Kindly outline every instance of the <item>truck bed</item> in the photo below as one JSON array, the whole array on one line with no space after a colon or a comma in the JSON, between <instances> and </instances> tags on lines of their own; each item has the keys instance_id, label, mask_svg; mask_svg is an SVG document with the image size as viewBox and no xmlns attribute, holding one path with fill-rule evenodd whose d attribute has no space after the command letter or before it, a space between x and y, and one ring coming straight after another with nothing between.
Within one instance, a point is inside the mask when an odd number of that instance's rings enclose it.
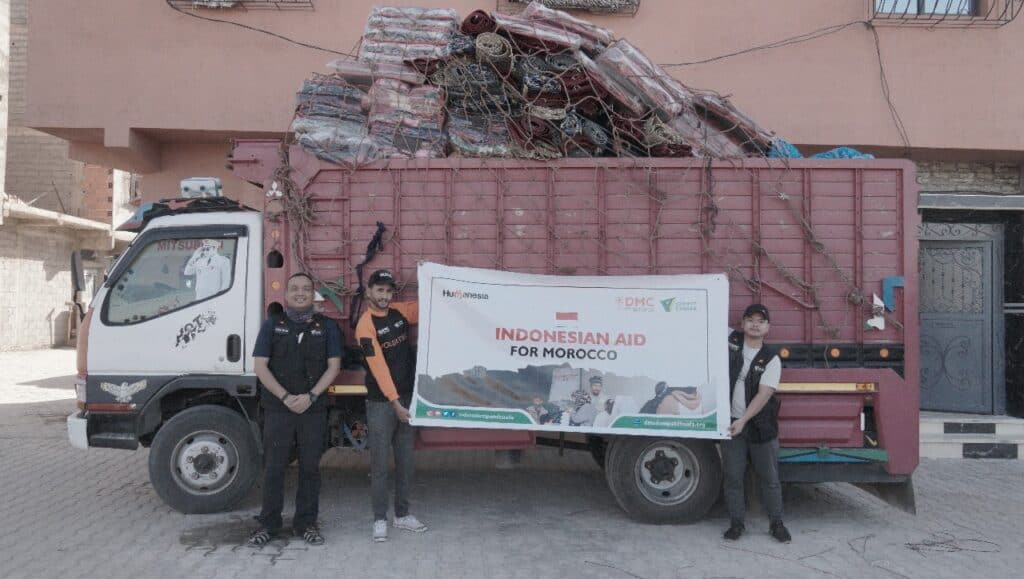
<instances>
[{"instance_id":1,"label":"truck bed","mask_svg":"<svg viewBox=\"0 0 1024 579\"><path fill-rule=\"evenodd\" d=\"M355 169L324 162L295 145L287 149L288 176L305 211L316 217L305 224L281 216L282 202L272 200L266 209L265 251L280 251L284 267L266 270L265 301L282 303L286 276L306 268L323 282L337 282L343 295L356 289L355 267L362 260L379 221L386 226L384 250L373 258L366 269L391 268L405 285L399 299L415 299L416 263L426 260L454 265L562 275L616 275L726 272L730 277L730 320L737 320L744 306L757 300L772 310L771 342L782 347L785 368L782 380L806 383L847 382L829 403L783 390L782 443L791 446L861 447L860 411L867 400L875 413L917 413L917 225L915 169L911 162L902 160L739 159L732 162L682 158L599 158L534 161L459 158L380 161ZM236 175L269 189L283 158L280 141L258 140L237 142L231 162ZM890 445L908 446L899 471L910 473L917 462L917 434L908 430L871 433ZM884 329L868 329L874 295L886 302ZM328 299L325 313L346 323L352 315L346 298L341 311ZM858 391L857 382L874 382L875 394ZM859 381L855 368L872 369ZM301 239L294 251L290 240Z\"/></svg>"}]
</instances>

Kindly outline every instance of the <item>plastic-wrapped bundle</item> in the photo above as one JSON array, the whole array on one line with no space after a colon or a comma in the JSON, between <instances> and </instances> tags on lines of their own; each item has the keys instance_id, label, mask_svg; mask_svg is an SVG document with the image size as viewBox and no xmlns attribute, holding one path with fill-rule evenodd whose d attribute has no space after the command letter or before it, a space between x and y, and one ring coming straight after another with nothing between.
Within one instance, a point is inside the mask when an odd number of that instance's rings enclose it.
<instances>
[{"instance_id":1,"label":"plastic-wrapped bundle","mask_svg":"<svg viewBox=\"0 0 1024 579\"><path fill-rule=\"evenodd\" d=\"M592 81L607 91L612 98L636 115L641 116L647 112L648 108L639 96L629 88L610 75L594 61L582 52L576 52L575 56Z\"/></svg>"},{"instance_id":2,"label":"plastic-wrapped bundle","mask_svg":"<svg viewBox=\"0 0 1024 579\"><path fill-rule=\"evenodd\" d=\"M583 46L591 51L598 51L614 41L614 36L612 32L581 19L572 16L565 12L551 9L545 6L540 2L531 2L520 15L526 19L544 22L554 27L572 32L577 34L586 40L590 40Z\"/></svg>"},{"instance_id":3,"label":"plastic-wrapped bundle","mask_svg":"<svg viewBox=\"0 0 1024 579\"><path fill-rule=\"evenodd\" d=\"M335 101L314 100L299 103L296 109L296 116L303 117L326 117L358 121L366 119L366 115L360 105L353 104Z\"/></svg>"},{"instance_id":4,"label":"plastic-wrapped bundle","mask_svg":"<svg viewBox=\"0 0 1024 579\"><path fill-rule=\"evenodd\" d=\"M362 120L347 120L334 117L314 116L296 117L291 124L290 130L297 134L311 134L322 133L323 137L339 138L350 137L365 137L368 133L365 116Z\"/></svg>"},{"instance_id":5,"label":"plastic-wrapped bundle","mask_svg":"<svg viewBox=\"0 0 1024 579\"><path fill-rule=\"evenodd\" d=\"M643 61L638 61L631 57L630 45L624 41L619 41L605 49L595 61L603 71L627 87L636 87L631 92L641 95L649 106L663 115L669 117L677 115L682 111L682 104L676 101L673 96L659 80L657 73L653 70L647 69Z\"/></svg>"},{"instance_id":6,"label":"plastic-wrapped bundle","mask_svg":"<svg viewBox=\"0 0 1024 579\"><path fill-rule=\"evenodd\" d=\"M305 80L299 92L300 97L331 97L341 99L346 99L355 102L360 102L365 95L363 91L358 88L351 85L339 77L332 77L322 76L309 80Z\"/></svg>"},{"instance_id":7,"label":"plastic-wrapped bundle","mask_svg":"<svg viewBox=\"0 0 1024 579\"><path fill-rule=\"evenodd\" d=\"M687 143L691 145L694 156L716 158L730 158L743 157L747 155L742 147L710 124L691 107L686 107L679 116L669 121L668 125Z\"/></svg>"},{"instance_id":8,"label":"plastic-wrapped bundle","mask_svg":"<svg viewBox=\"0 0 1024 579\"><path fill-rule=\"evenodd\" d=\"M420 29L401 28L397 29L385 30L377 29L367 30L363 36L364 40L398 42L414 44L419 43L440 44L449 42L451 35L449 31L429 28L427 29Z\"/></svg>"},{"instance_id":9,"label":"plastic-wrapped bundle","mask_svg":"<svg viewBox=\"0 0 1024 579\"><path fill-rule=\"evenodd\" d=\"M373 9L368 19L360 49L360 59L367 62L384 63L399 63L416 60L440 60L450 57L449 41L457 29L457 14L452 10L394 7L378 7Z\"/></svg>"},{"instance_id":10,"label":"plastic-wrapped bundle","mask_svg":"<svg viewBox=\"0 0 1024 579\"><path fill-rule=\"evenodd\" d=\"M356 166L378 159L380 154L375 142L370 137L360 136L350 136L333 132L328 129L321 132L312 132L299 135L298 142L301 146L323 160L341 165Z\"/></svg>"},{"instance_id":11,"label":"plastic-wrapped bundle","mask_svg":"<svg viewBox=\"0 0 1024 579\"><path fill-rule=\"evenodd\" d=\"M430 86L422 86L410 89L409 85L390 79L380 79L375 82L368 95L371 103L369 118L371 125L379 123L388 123L410 127L427 128L438 130L442 128L444 123L444 96L441 88Z\"/></svg>"},{"instance_id":12,"label":"plastic-wrapped bundle","mask_svg":"<svg viewBox=\"0 0 1024 579\"><path fill-rule=\"evenodd\" d=\"M369 61L386 62L403 62L418 59L429 59L438 60L448 58L450 54L447 41L443 44L415 43L371 41L364 41L361 46L361 57Z\"/></svg>"},{"instance_id":13,"label":"plastic-wrapped bundle","mask_svg":"<svg viewBox=\"0 0 1024 579\"><path fill-rule=\"evenodd\" d=\"M372 63L349 59L339 59L329 63L328 66L347 79L360 84L370 84L378 78L390 78L412 84L423 84L426 80L425 76L406 64Z\"/></svg>"},{"instance_id":14,"label":"plastic-wrapped bundle","mask_svg":"<svg viewBox=\"0 0 1024 579\"><path fill-rule=\"evenodd\" d=\"M695 104L706 111L709 122L713 123L724 133L751 153L758 154L765 154L771 150L773 135L758 125L754 121L734 107L727 99L714 94L705 93L698 96Z\"/></svg>"},{"instance_id":15,"label":"plastic-wrapped bundle","mask_svg":"<svg viewBox=\"0 0 1024 579\"><path fill-rule=\"evenodd\" d=\"M560 47L578 51L584 40L577 34L540 22L502 14L495 14L491 16L496 24L497 29L522 37L533 39L543 44L547 50L556 50Z\"/></svg>"},{"instance_id":16,"label":"plastic-wrapped bundle","mask_svg":"<svg viewBox=\"0 0 1024 579\"><path fill-rule=\"evenodd\" d=\"M454 9L436 8L404 7L386 7L375 7L371 13L371 17L376 16L388 18L403 18L418 21L430 21L435 20L445 22L457 22L458 14Z\"/></svg>"}]
</instances>

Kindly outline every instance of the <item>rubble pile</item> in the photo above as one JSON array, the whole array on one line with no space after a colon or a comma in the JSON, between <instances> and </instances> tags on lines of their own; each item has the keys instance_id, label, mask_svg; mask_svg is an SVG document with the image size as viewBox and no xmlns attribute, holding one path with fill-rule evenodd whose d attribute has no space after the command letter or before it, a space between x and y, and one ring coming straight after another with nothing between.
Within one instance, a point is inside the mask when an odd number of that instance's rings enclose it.
<instances>
[{"instance_id":1,"label":"rubble pile","mask_svg":"<svg viewBox=\"0 0 1024 579\"><path fill-rule=\"evenodd\" d=\"M367 21L357 59L341 59L329 65L335 72L306 80L297 96L296 114L291 128L299 144L323 159L342 164L358 164L384 158L437 158L451 156L535 158L626 156L728 158L769 155L774 137L716 93L696 90L682 84L626 40L616 38L610 31L534 1L518 16L475 10L460 21L454 10L395 7L374 7Z\"/></svg>"}]
</instances>

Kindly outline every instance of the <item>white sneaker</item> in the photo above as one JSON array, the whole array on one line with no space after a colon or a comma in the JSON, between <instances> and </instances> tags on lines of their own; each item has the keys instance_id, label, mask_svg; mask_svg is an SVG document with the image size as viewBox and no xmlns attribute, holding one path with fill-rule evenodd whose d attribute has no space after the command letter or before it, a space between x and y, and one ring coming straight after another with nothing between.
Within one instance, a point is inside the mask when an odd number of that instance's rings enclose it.
<instances>
[{"instance_id":1,"label":"white sneaker","mask_svg":"<svg viewBox=\"0 0 1024 579\"><path fill-rule=\"evenodd\" d=\"M418 533L421 533L427 531L428 527L417 519L415 516L410 514L403 517L396 517L393 522L395 528L406 530Z\"/></svg>"},{"instance_id":2,"label":"white sneaker","mask_svg":"<svg viewBox=\"0 0 1024 579\"><path fill-rule=\"evenodd\" d=\"M373 532L372 537L374 542L383 542L388 540L387 520L375 520L373 524Z\"/></svg>"}]
</instances>

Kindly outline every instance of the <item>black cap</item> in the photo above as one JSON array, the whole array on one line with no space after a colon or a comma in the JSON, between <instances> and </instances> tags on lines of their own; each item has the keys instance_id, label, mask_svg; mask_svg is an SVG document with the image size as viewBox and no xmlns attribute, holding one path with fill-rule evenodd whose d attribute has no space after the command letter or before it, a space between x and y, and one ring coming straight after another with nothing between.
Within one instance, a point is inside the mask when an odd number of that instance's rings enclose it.
<instances>
[{"instance_id":1,"label":"black cap","mask_svg":"<svg viewBox=\"0 0 1024 579\"><path fill-rule=\"evenodd\" d=\"M602 383L603 385L603 378L600 376L596 375L589 377L589 383L591 384L598 383Z\"/></svg>"},{"instance_id":2,"label":"black cap","mask_svg":"<svg viewBox=\"0 0 1024 579\"><path fill-rule=\"evenodd\" d=\"M367 283L367 287L371 287L377 285L382 285L387 284L392 286L393 288L397 288L397 283L392 273L389 270L381 269L373 272L370 276Z\"/></svg>"},{"instance_id":3,"label":"black cap","mask_svg":"<svg viewBox=\"0 0 1024 579\"><path fill-rule=\"evenodd\" d=\"M760 304L751 304L745 309L743 314L743 318L747 318L754 314L760 314L764 319L766 321L770 322L770 318L768 310L764 305Z\"/></svg>"}]
</instances>

